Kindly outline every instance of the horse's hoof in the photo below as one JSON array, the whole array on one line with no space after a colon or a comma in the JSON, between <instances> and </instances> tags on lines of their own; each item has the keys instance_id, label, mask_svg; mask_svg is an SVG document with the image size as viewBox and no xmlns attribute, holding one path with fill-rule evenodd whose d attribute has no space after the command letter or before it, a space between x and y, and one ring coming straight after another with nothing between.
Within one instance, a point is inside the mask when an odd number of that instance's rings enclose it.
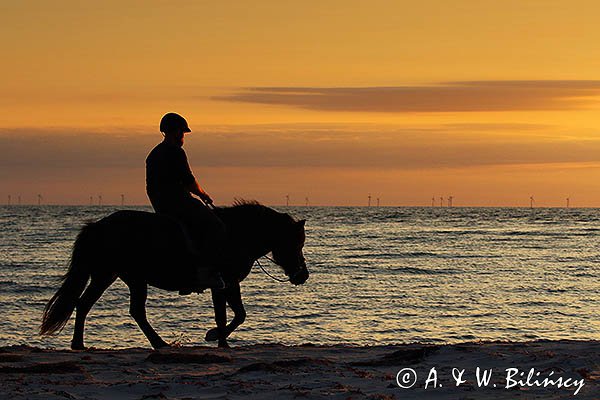
<instances>
[{"instance_id":1,"label":"horse's hoof","mask_svg":"<svg viewBox=\"0 0 600 400\"><path fill-rule=\"evenodd\" d=\"M82 344L84 343L71 343L71 350L86 350L86 347Z\"/></svg>"},{"instance_id":2,"label":"horse's hoof","mask_svg":"<svg viewBox=\"0 0 600 400\"><path fill-rule=\"evenodd\" d=\"M154 344L152 345L155 350L171 347L169 344L163 341L164 342L159 343L154 345Z\"/></svg>"},{"instance_id":3,"label":"horse's hoof","mask_svg":"<svg viewBox=\"0 0 600 400\"><path fill-rule=\"evenodd\" d=\"M212 328L208 330L205 336L205 340L209 342L216 341L218 340L219 334L218 328Z\"/></svg>"}]
</instances>

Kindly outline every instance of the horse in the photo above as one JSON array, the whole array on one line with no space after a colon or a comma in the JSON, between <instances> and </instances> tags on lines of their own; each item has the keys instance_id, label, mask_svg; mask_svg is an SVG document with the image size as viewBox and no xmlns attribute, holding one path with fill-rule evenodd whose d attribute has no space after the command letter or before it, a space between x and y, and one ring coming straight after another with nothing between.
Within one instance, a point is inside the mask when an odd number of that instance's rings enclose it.
<instances>
[{"instance_id":1,"label":"horse","mask_svg":"<svg viewBox=\"0 0 600 400\"><path fill-rule=\"evenodd\" d=\"M129 312L154 349L169 346L159 335L148 322L145 309L148 285L169 291L177 291L186 286L186 280L190 277L184 271L191 270L198 258L189 245L188 237L179 222L168 216L144 211L120 210L95 222L88 223L80 231L74 243L68 270L62 279L62 285L45 306L39 334L48 335L61 331L76 309L74 329L71 345L72 350L84 350L84 327L87 314L106 289L119 278L128 286L130 295ZM213 210L226 226L227 242L223 257L219 262L218 270L226 285L221 289L211 288L216 327L208 330L205 339L209 341L218 341L218 347L229 347L227 339L234 330L245 321L246 314L240 292L240 283L248 276L255 261L271 252L274 262L281 267L291 283L297 285L305 283L309 276L302 250L305 242L305 220L296 220L288 214L279 212L256 202L240 201L229 207L215 207ZM234 313L233 319L227 325L227 303Z\"/></svg>"}]
</instances>

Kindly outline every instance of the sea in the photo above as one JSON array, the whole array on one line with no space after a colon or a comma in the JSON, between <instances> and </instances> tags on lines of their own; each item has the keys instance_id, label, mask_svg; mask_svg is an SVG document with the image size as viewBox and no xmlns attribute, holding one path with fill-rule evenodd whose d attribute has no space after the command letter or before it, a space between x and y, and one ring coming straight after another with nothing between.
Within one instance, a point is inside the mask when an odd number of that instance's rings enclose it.
<instances>
[{"instance_id":1,"label":"sea","mask_svg":"<svg viewBox=\"0 0 600 400\"><path fill-rule=\"evenodd\" d=\"M305 254L311 278L300 287L274 281L256 266L241 285L247 321L230 336L230 344L236 346L262 343L375 345L413 342L452 343L471 341L526 341L540 339L600 339L600 209L551 208L375 207L273 207L297 218L307 219ZM152 211L148 207L75 206L0 206L0 346L23 344L48 348L69 348L73 327L73 320L57 335L42 338L38 331L44 306L59 286L59 279L66 271L74 239L85 222L96 220L122 208ZM204 333L215 325L210 292L183 296L150 287L147 305L149 321L165 340L176 345L204 345ZM89 314L86 327L86 345L98 348L150 347L144 336L128 313L129 290L119 279L104 294ZM263 259L262 266L273 275L284 278L279 267Z\"/></svg>"}]
</instances>

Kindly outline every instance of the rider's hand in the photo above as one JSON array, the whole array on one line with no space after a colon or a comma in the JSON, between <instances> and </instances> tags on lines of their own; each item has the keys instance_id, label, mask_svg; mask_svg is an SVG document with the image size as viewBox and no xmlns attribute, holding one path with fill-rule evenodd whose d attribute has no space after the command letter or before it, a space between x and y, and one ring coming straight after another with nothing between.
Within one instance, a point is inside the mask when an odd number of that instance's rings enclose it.
<instances>
[{"instance_id":1,"label":"rider's hand","mask_svg":"<svg viewBox=\"0 0 600 400\"><path fill-rule=\"evenodd\" d=\"M202 192L200 197L204 202L208 204L212 204L213 202L212 198L205 192Z\"/></svg>"}]
</instances>

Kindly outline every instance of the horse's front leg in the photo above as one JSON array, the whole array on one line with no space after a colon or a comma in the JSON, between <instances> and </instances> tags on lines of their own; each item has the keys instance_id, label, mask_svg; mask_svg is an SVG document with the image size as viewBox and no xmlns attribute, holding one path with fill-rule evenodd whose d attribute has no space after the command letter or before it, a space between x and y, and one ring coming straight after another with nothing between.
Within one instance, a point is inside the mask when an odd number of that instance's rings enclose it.
<instances>
[{"instance_id":1,"label":"horse's front leg","mask_svg":"<svg viewBox=\"0 0 600 400\"><path fill-rule=\"evenodd\" d=\"M232 285L226 289L227 302L230 307L234 313L234 317L231 322L227 326L227 334L228 336L244 322L246 317L246 313L241 297L240 286L237 282L233 285Z\"/></svg>"},{"instance_id":2,"label":"horse's front leg","mask_svg":"<svg viewBox=\"0 0 600 400\"><path fill-rule=\"evenodd\" d=\"M211 289L211 291L215 316L215 321L218 327L211 330L215 332L218 339L218 347L228 348L227 337L228 335L226 331L227 327L226 325L227 321L226 298L225 289Z\"/></svg>"},{"instance_id":3,"label":"horse's front leg","mask_svg":"<svg viewBox=\"0 0 600 400\"><path fill-rule=\"evenodd\" d=\"M225 326L225 339L246 320L246 314L241 297L241 295L239 283L235 283L227 287L224 291L226 303L230 306L234 313L234 317L230 323ZM215 341L219 339L219 327L208 330L205 339L208 341Z\"/></svg>"}]
</instances>

